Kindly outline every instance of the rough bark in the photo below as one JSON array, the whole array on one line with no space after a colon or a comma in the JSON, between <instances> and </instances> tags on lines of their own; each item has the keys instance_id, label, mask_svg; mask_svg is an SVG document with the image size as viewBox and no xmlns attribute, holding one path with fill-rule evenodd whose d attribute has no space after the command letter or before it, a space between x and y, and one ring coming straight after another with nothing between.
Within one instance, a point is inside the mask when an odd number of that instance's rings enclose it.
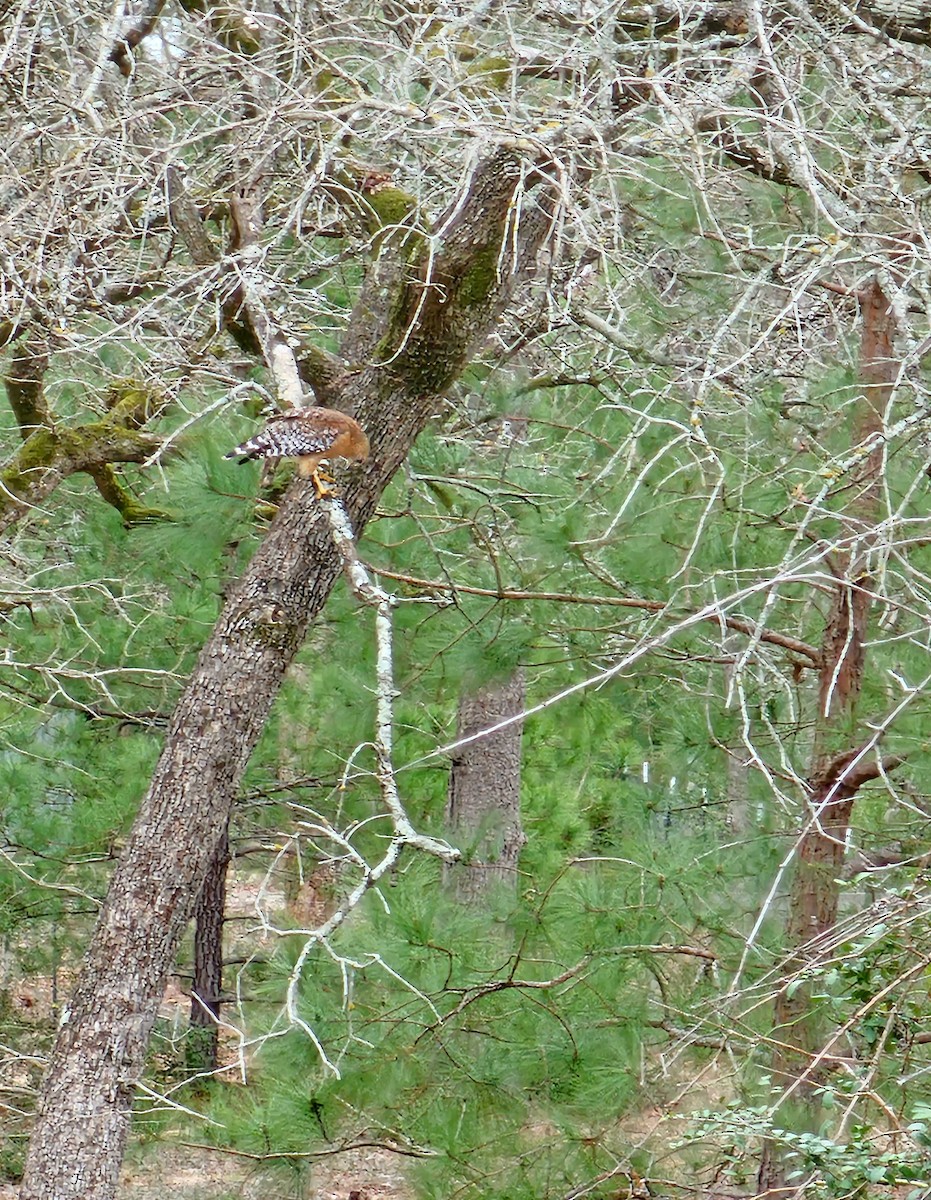
<instances>
[{"instance_id":1,"label":"rough bark","mask_svg":"<svg viewBox=\"0 0 931 1200\"><path fill-rule=\"evenodd\" d=\"M165 173L170 218L195 264L203 268L219 263L222 256L211 240L196 205L187 193L182 176L175 165L167 165ZM219 289L220 303L224 327L239 347L248 354L255 355L261 353L261 344L249 321L243 318L242 310L243 298L241 287L235 275L230 273L233 260L229 259L226 270L217 269L223 280ZM235 231L229 249L233 251L238 248L238 235Z\"/></svg>"},{"instance_id":2,"label":"rough bark","mask_svg":"<svg viewBox=\"0 0 931 1200\"><path fill-rule=\"evenodd\" d=\"M225 919L227 870L230 859L228 830L225 826L200 891L195 909L194 954L190 1026L190 1049L187 1055L188 1065L193 1069L210 1071L216 1069L218 1058L218 1022L221 1012L223 977L223 935Z\"/></svg>"},{"instance_id":3,"label":"rough bark","mask_svg":"<svg viewBox=\"0 0 931 1200\"><path fill-rule=\"evenodd\" d=\"M25 441L35 430L50 424L50 416L44 393L44 377L49 365L48 340L45 330L36 325L30 325L25 335L16 346L5 381L7 397L19 427L21 438Z\"/></svg>"},{"instance_id":4,"label":"rough bark","mask_svg":"<svg viewBox=\"0 0 931 1200\"><path fill-rule=\"evenodd\" d=\"M931 5L925 0L860 0L859 4L853 7L858 18L890 37L917 44L931 44ZM822 6L816 5L816 10Z\"/></svg>"},{"instance_id":5,"label":"rough bark","mask_svg":"<svg viewBox=\"0 0 931 1200\"><path fill-rule=\"evenodd\" d=\"M341 569L327 522L311 488L295 480L246 572L233 588L173 715L164 749L110 887L74 995L64 1017L46 1075L21 1193L23 1200L107 1200L114 1195L127 1133L131 1101L168 973L208 867L225 828L232 796L308 625L321 610ZM544 209L525 218L512 243L512 200L522 175L518 153L501 148L480 163L471 176L455 220L442 230L431 276L418 265L424 249L407 238L387 240L365 281L343 345L343 360L356 366L346 377L342 406L356 414L371 439L372 458L345 478L345 505L357 534L364 529L382 493L479 338L485 335L544 241L552 221ZM498 265L501 247L518 245L516 260ZM442 293L430 283L439 274L448 285Z\"/></svg>"},{"instance_id":6,"label":"rough bark","mask_svg":"<svg viewBox=\"0 0 931 1200\"><path fill-rule=\"evenodd\" d=\"M805 960L804 946L823 937L836 921L839 892L838 884L852 808L858 787L877 774L872 763L853 766L857 752L849 749L856 703L862 686L871 592L866 557L874 539L871 530L879 515L879 490L882 449L879 445L866 456L853 482L848 514L864 534L842 563L835 564L835 593L824 630L818 692L818 714L809 780L811 819L801 842L790 895L788 942ZM897 370L893 354L894 318L880 284L874 280L862 305L861 378L864 390L856 410L852 432L855 446L880 429ZM817 1034L805 1017L811 1001L805 988L799 988L790 995L784 990L777 999L775 1019L786 1040L806 1057L817 1050ZM779 1059L780 1070L790 1066Z\"/></svg>"},{"instance_id":7,"label":"rough bark","mask_svg":"<svg viewBox=\"0 0 931 1200\"><path fill-rule=\"evenodd\" d=\"M520 815L522 722L515 722L501 730L461 747L452 755L446 816L455 844L463 850L463 861L446 869L446 879L461 900L470 904L482 901L493 889L505 885L515 889L520 851L525 842ZM458 711L457 740L465 739L523 711L525 704L525 675L519 668L507 680L461 694Z\"/></svg>"}]
</instances>

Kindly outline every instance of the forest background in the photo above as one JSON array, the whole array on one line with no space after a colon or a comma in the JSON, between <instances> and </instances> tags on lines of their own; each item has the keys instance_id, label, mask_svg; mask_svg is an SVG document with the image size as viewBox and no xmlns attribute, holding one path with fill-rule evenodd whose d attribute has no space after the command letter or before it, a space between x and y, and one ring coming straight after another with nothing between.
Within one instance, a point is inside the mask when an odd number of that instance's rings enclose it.
<instances>
[{"instance_id":1,"label":"forest background","mask_svg":"<svg viewBox=\"0 0 931 1200\"><path fill-rule=\"evenodd\" d=\"M630 4L229 3L153 0L99 7L0 3L0 367L5 387L0 692L3 1169L25 1197L113 1197L125 1150L197 1142L261 1170L265 1195L312 1196L318 1160L366 1144L403 1156L412 1196L927 1196L931 1181L928 889L929 480L929 5L833 2ZM337 471L340 500L317 500L306 482L223 459L269 412L304 397L355 413L373 442L369 462ZM189 1021L161 1003L167 984L192 994ZM253 903L225 920L226 888Z\"/></svg>"}]
</instances>

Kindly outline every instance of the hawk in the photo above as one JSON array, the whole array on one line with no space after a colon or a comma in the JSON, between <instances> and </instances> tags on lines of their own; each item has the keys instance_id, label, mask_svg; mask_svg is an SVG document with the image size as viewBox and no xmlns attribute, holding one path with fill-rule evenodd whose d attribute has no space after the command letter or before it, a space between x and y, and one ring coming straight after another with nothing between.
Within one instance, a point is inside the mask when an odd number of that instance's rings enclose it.
<instances>
[{"instance_id":1,"label":"hawk","mask_svg":"<svg viewBox=\"0 0 931 1200\"><path fill-rule=\"evenodd\" d=\"M271 418L263 429L225 455L224 458L238 458L240 462L261 458L296 457L299 476L312 479L318 496L330 494L318 471L321 460L338 457L353 460L366 459L369 453L369 440L357 422L345 413L324 407L309 407L280 413Z\"/></svg>"}]
</instances>

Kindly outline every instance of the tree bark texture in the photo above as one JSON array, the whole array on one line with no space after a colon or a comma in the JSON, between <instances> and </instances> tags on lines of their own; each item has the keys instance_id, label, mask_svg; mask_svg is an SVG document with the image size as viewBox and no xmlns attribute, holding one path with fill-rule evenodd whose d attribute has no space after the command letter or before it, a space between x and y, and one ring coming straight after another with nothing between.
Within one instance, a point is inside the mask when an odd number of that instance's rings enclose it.
<instances>
[{"instance_id":1,"label":"tree bark texture","mask_svg":"<svg viewBox=\"0 0 931 1200\"><path fill-rule=\"evenodd\" d=\"M244 575L232 590L173 715L159 762L113 878L73 998L64 1016L45 1079L21 1192L22 1200L109 1200L115 1194L133 1094L168 974L202 882L224 832L237 784L264 726L286 670L303 641L307 627L323 607L341 569L326 522L310 486L296 480ZM552 224L550 193L512 229L513 199L525 169L517 152L501 148L480 162L438 226L430 258L425 234L387 234L366 277L343 343L342 407L356 415L371 439L372 458L346 475L343 500L357 535L366 527L382 493L468 357L531 268Z\"/></svg>"},{"instance_id":2,"label":"tree bark texture","mask_svg":"<svg viewBox=\"0 0 931 1200\"><path fill-rule=\"evenodd\" d=\"M446 878L460 899L467 903L479 902L500 885L516 887L518 859L525 840L521 824L520 807L522 721L516 721L501 730L461 747L453 753L449 782L447 818L453 841L463 852L463 861L446 868ZM457 742L522 712L525 706L525 675L520 667L507 680L462 693L458 706Z\"/></svg>"},{"instance_id":3,"label":"tree bark texture","mask_svg":"<svg viewBox=\"0 0 931 1200\"><path fill-rule=\"evenodd\" d=\"M187 1056L188 1065L197 1070L215 1070L218 1059L218 1020L220 1015L223 979L223 936L225 920L227 871L230 859L228 825L223 832L199 893L194 914L194 961L191 1002L190 1033L191 1049Z\"/></svg>"}]
</instances>

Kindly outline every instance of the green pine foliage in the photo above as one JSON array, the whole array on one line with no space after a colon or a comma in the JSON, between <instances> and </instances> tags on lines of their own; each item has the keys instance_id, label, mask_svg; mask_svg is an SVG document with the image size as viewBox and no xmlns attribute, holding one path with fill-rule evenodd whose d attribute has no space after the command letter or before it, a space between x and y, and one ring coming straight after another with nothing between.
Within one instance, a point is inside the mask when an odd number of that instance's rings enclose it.
<instances>
[{"instance_id":1,"label":"green pine foliage","mask_svg":"<svg viewBox=\"0 0 931 1200\"><path fill-rule=\"evenodd\" d=\"M747 171L695 124L693 159L679 153L664 122L689 92L677 92L679 18L671 39L625 67L669 89L669 113L638 102L621 153L606 138L584 196L572 197L544 297L534 292L501 342L527 334L519 353L483 345L384 497L359 552L394 594L395 760L400 797L417 829L442 837L458 697L524 668L531 711L523 730L522 817L527 839L516 884L474 909L452 900L437 862L409 852L322 946L302 932L320 917L293 912L295 881L328 868L324 912L361 883L392 835L374 772L374 620L341 583L295 661L246 774L232 829L236 882L274 894L259 917L230 923L226 985L238 998L224 1010L246 1038L246 1083L228 1069L179 1093L213 1120L197 1136L276 1163L297 1192L314 1188L314 1156L344 1139L389 1138L418 1150L409 1177L421 1197L561 1198L621 1166L680 1180L748 1186L764 1138L780 1143L813 1196L888 1195L926 1177L927 978L927 579L931 576L922 425L884 446L882 519L864 579L877 590L859 708L840 732L908 757L904 783L882 775L858 792L847 849L900 853L893 869L843 880L837 936L823 964L787 985L809 987L817 1013L844 1035L821 1093L824 1129L800 1132L767 1107L779 1096L768 1073L772 995L783 986L785 903L819 717L813 671L834 593L836 548L862 532L851 512L850 454L862 392L854 295L883 256L845 238L800 188ZM47 376L48 396L62 421L99 419L120 385L155 378L169 404L153 424L178 440L159 467L120 467L120 479L149 519L129 529L84 476L68 477L12 539L0 601L0 932L6 957L0 1003L4 1041L29 1056L49 1044L57 1013L13 1020L17 987L74 971L124 836L147 786L173 706L223 602L273 512L274 494L257 498L259 470L221 457L256 425L257 397L216 407L222 393L249 378L272 391L264 370L218 335L211 288L190 299L191 262L179 236L160 246L163 179L151 198L125 209L134 273L171 265L145 329L97 310L72 314ZM551 70L507 76L492 16L480 29L428 28L403 41L403 86L396 90L363 36L326 43L334 66L287 86L320 102L319 123L268 119L268 289L289 337L306 352L336 349L363 275L357 253L378 220L406 217L413 194L428 208L459 176L477 127L461 130L455 91L488 105L481 136L545 130L569 86ZM799 103L813 114L810 172L847 203L861 159L903 207L896 164L860 141L875 108L832 106L833 75L811 66L814 42L796 45ZM193 110L164 108L209 235L225 246L230 128L190 138ZM333 204L348 143L394 157L389 195ZM153 1083L184 1081L182 1036L166 1016L151 1059ZM756 95L736 84L727 101L731 134L768 145ZM926 403L910 366L883 415L889 429ZM907 293L905 240L883 266L917 313L925 280ZM346 89L358 92L358 113L329 140L325 104L344 104ZM144 1104L140 1132L152 1138L189 1120ZM430 107L439 93L450 108L425 135L410 101ZM391 45L369 6L358 24L388 56ZM886 139L920 175L905 151L911 114ZM293 166L303 180L336 164L295 202ZM612 1176L584 1194L618 1196L626 1181ZM0 1144L0 1168L16 1172L18 1143ZM504 6L518 33L535 6ZM153 207L152 233L131 235L146 203ZM572 272L589 251L595 268L587 283ZM4 407L0 420L11 445L18 434ZM730 1065L724 1083L694 1083ZM597 53L617 53L615 28ZM730 28L714 50L728 62ZM398 113L405 132L383 141Z\"/></svg>"},{"instance_id":2,"label":"green pine foliage","mask_svg":"<svg viewBox=\"0 0 931 1200\"><path fill-rule=\"evenodd\" d=\"M567 1147L551 1138L547 1147L532 1127L561 1128L567 1140L578 1139L580 1124L610 1125L637 1094L641 1022L650 1002L638 982L639 960L622 952L629 938L606 913L617 898L611 877L565 880L536 903L526 903L488 939L487 917L445 904L421 868L404 871L388 894L390 914L375 898L336 949L364 965L352 970L348 1009L340 972L327 953L315 952L304 968L297 999L298 1010L331 1052L338 1048L339 1081L327 1075L309 1041L269 1039L255 1055L249 1088L221 1085L208 1112L238 1144L259 1154L270 1129L279 1152L300 1154L354 1128L397 1129L403 1113L403 1136L435 1153L419 1170L426 1190L458 1184L477 1196L493 1177L504 1193L562 1171ZM481 994L488 981L506 972L521 980L540 981L574 965L587 953L592 959L572 985L543 990L515 988ZM535 1147L536 1164L512 1162L511 1147ZM616 1002L624 995L625 1018L616 1020ZM278 968L286 974L293 965L287 953ZM371 956L376 954L391 967L390 975ZM319 1107L324 1133L311 1105Z\"/></svg>"},{"instance_id":3,"label":"green pine foliage","mask_svg":"<svg viewBox=\"0 0 931 1200\"><path fill-rule=\"evenodd\" d=\"M648 947L683 944L711 948L733 967L753 917L754 880L771 873L780 848L763 826L737 859L719 850L728 837L721 748L736 737L734 716L713 707L714 672L691 659L715 646L715 630L696 627L678 637L666 657L530 718L524 734L524 818L528 839L517 900L500 897L487 912L471 913L445 901L438 870L430 863L407 861L332 941L348 974L320 947L303 964L294 1004L341 1073L333 1079L305 1034L288 1028L280 1002L304 940L296 933L241 976L252 1039L249 1085L217 1084L207 1109L224 1140L250 1153L305 1155L361 1128L394 1130L432 1153L415 1171L422 1194L541 1194L603 1169L624 1149L623 1125L658 1087L643 1058L695 1020L713 1034L715 978L706 960L658 953ZM362 545L365 559L408 577L475 589L611 595L591 577L588 554L635 596L658 597L682 554L679 529L691 527L706 498L670 460L640 495L618 538L585 551L599 515L618 503L614 476L596 478L631 423L590 394L575 397L569 435L546 424L549 395L529 404L527 443L470 445L452 419L417 448L409 477L396 482ZM403 800L420 829L442 834L448 764L423 757L453 738L458 691L506 675L520 662L529 672L531 705L593 674L658 622L652 614L458 593L453 604L403 603L421 587L387 580L401 598L396 614L396 755ZM363 826L353 844L372 862L385 835L371 757L373 646L371 615L340 587L297 661L250 769L245 790L261 800L242 810L240 832L306 828L315 811ZM736 537L744 518L724 508L698 546L692 579L683 581L679 604L699 605L717 564L740 573L759 546ZM569 971L566 981L541 990L507 986L483 993L490 981L551 980ZM327 851L326 837L309 837L305 869ZM482 402L507 413L510 396L485 389ZM347 891L360 877L348 867L336 893ZM659 431L639 460L663 450ZM748 901L734 910L742 886Z\"/></svg>"}]
</instances>

